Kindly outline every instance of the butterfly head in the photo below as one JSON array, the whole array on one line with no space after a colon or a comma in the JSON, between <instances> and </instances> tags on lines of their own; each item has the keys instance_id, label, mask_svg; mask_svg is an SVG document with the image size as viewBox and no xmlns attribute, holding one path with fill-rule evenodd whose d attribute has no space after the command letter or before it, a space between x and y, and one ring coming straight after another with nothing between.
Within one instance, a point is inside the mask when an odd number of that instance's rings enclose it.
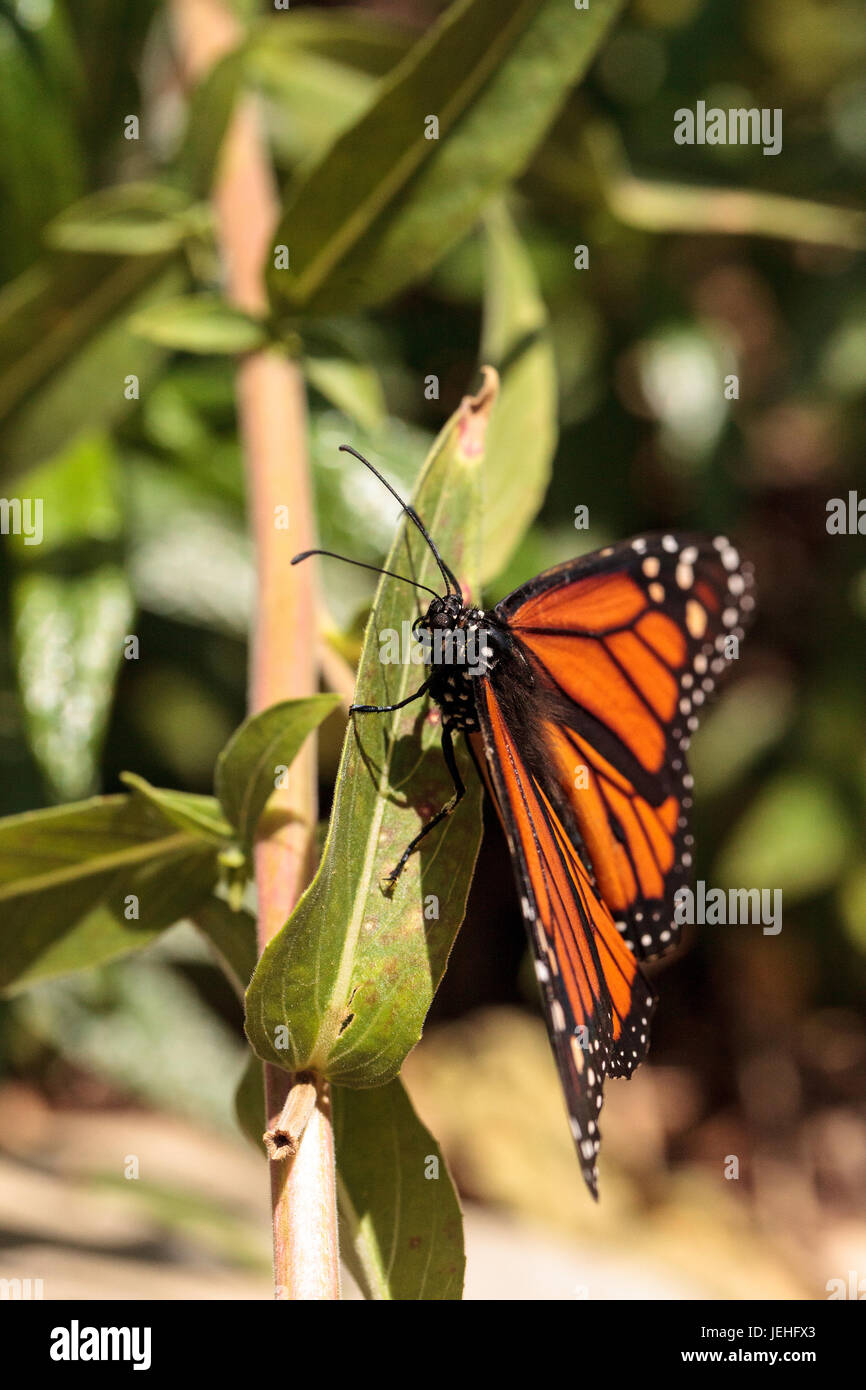
<instances>
[{"instance_id":1,"label":"butterfly head","mask_svg":"<svg viewBox=\"0 0 866 1390\"><path fill-rule=\"evenodd\" d=\"M427 651L426 658L438 676L430 690L435 700L443 690L458 691L458 698L468 695L471 681L480 676L488 675L511 646L507 630L493 614L463 603L457 595L433 598L424 615L416 620L413 629Z\"/></svg>"},{"instance_id":2,"label":"butterfly head","mask_svg":"<svg viewBox=\"0 0 866 1390\"><path fill-rule=\"evenodd\" d=\"M413 631L431 632L455 630L463 626L467 609L456 594L450 594L445 597L434 597L424 614L417 619L413 625Z\"/></svg>"},{"instance_id":3,"label":"butterfly head","mask_svg":"<svg viewBox=\"0 0 866 1390\"><path fill-rule=\"evenodd\" d=\"M450 651L450 646L442 644L441 639L452 634L457 638L460 646L465 642L477 645L488 641L489 615L478 608L466 605L458 595L451 594L434 598L423 615L416 619L412 629L427 646L433 638L433 665L441 664L435 654L435 650Z\"/></svg>"}]
</instances>

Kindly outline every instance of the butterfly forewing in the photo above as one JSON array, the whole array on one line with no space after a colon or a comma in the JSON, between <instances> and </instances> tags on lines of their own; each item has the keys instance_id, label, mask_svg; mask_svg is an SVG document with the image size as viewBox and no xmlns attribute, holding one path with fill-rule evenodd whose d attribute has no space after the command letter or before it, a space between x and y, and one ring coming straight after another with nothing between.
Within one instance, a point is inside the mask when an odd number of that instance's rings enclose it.
<instances>
[{"instance_id":1,"label":"butterfly forewing","mask_svg":"<svg viewBox=\"0 0 866 1390\"><path fill-rule=\"evenodd\" d=\"M688 825L692 784L684 757L700 711L737 648L753 604L751 572L727 540L663 535L637 538L546 572L507 597L494 612L520 642L534 673L551 795L572 838L584 847L598 888L628 946L641 958L652 958L676 944L675 893L688 879L692 861L692 840Z\"/></svg>"}]
</instances>

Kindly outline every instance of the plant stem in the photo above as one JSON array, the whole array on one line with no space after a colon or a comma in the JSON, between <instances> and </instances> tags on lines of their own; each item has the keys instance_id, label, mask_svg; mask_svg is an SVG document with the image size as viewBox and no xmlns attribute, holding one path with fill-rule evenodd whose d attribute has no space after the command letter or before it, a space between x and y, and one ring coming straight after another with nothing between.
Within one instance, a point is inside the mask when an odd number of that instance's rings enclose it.
<instances>
[{"instance_id":1,"label":"plant stem","mask_svg":"<svg viewBox=\"0 0 866 1390\"><path fill-rule=\"evenodd\" d=\"M268 349L244 358L237 373L237 407L246 465L251 523L256 548L257 598L250 667L250 713L284 699L313 693L317 686L315 569L311 563L292 570L291 556L315 545L312 499L306 443L305 391L300 371L282 352ZM327 1082L316 1082L316 1101L291 1160L271 1162L275 1281L278 1298L312 1300L340 1298L333 1135ZM263 276L279 211L274 180L253 99L240 101L223 144L213 200L229 299L248 312L261 315L268 309ZM281 928L311 876L317 811L315 739L311 736L290 769L287 784L274 794L278 808L289 812L280 828L258 842L255 853L260 953ZM237 21L218 0L173 0L178 45L185 74L195 81L241 38ZM295 1080L285 1070L265 1066L267 1129L276 1129ZM287 528L277 527L278 509L288 508Z\"/></svg>"},{"instance_id":2,"label":"plant stem","mask_svg":"<svg viewBox=\"0 0 866 1390\"><path fill-rule=\"evenodd\" d=\"M298 1149L300 1139L304 1132L317 1102L317 1089L315 1076L305 1080L299 1074L289 1092L287 1100L276 1126L265 1132L264 1141L270 1158L282 1160L294 1156Z\"/></svg>"}]
</instances>

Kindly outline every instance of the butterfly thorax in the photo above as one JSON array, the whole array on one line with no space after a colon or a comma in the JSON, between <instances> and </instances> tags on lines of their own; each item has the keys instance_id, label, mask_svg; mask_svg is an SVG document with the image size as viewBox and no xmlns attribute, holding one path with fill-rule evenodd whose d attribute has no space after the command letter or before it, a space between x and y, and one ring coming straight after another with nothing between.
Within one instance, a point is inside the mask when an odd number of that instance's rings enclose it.
<instances>
[{"instance_id":1,"label":"butterfly thorax","mask_svg":"<svg viewBox=\"0 0 866 1390\"><path fill-rule=\"evenodd\" d=\"M495 617L478 608L464 605L458 596L452 595L432 601L426 613L415 623L415 632L424 645L431 672L429 690L431 697L441 707L444 725L450 729L473 733L479 729L476 707L476 682L493 670L507 650L508 634Z\"/></svg>"}]
</instances>

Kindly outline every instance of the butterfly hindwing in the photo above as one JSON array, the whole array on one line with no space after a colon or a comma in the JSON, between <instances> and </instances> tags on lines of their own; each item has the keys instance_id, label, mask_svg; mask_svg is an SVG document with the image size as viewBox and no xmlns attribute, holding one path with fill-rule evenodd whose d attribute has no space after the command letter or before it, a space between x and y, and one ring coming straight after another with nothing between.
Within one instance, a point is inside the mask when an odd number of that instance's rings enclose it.
<instances>
[{"instance_id":1,"label":"butterfly hindwing","mask_svg":"<svg viewBox=\"0 0 866 1390\"><path fill-rule=\"evenodd\" d=\"M599 891L627 943L639 958L651 958L677 944L674 894L688 879L692 861L692 839L688 826L692 783L684 757L701 709L734 654L753 605L751 572L727 540L661 534L624 542L542 574L498 604L495 615L519 641L532 670L554 797L572 839L585 847Z\"/></svg>"},{"instance_id":2,"label":"butterfly hindwing","mask_svg":"<svg viewBox=\"0 0 866 1390\"><path fill-rule=\"evenodd\" d=\"M524 742L509 725L493 684L485 679L477 683L476 702L484 746L473 736L476 752L507 834L548 1023L584 1180L596 1196L600 1114L605 1076L628 1076L646 1055L655 997L631 953L626 948L580 854L576 850L538 773L530 768L519 745Z\"/></svg>"}]
</instances>

